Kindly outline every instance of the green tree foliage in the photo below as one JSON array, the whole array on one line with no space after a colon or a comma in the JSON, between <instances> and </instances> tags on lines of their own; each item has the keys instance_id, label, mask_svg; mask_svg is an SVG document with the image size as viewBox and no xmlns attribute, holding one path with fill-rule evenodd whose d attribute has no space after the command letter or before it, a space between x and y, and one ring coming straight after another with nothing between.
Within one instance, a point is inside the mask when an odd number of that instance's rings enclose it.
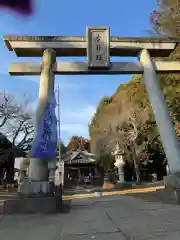
<instances>
[{"instance_id":1,"label":"green tree foliage","mask_svg":"<svg viewBox=\"0 0 180 240\"><path fill-rule=\"evenodd\" d=\"M114 164L115 160L113 155L112 157L112 154L110 152L106 151L103 149L102 148L97 156L97 165L102 169L103 169L104 172L108 172L106 171L111 170L114 168Z\"/></svg>"},{"instance_id":2,"label":"green tree foliage","mask_svg":"<svg viewBox=\"0 0 180 240\"><path fill-rule=\"evenodd\" d=\"M143 77L139 75L135 75L128 83L122 84L118 87L109 104L102 104L103 100L101 101L97 111L92 120L91 124L89 125L91 140L95 142L96 140L95 134L98 129L98 134L103 133L104 125L108 125L111 121L113 124L118 123L119 119L124 118L123 115L126 115L127 109L132 108L136 111L143 111L143 109L148 109L148 118L142 123L139 118L138 120L140 124L138 126L138 136L136 141L137 147L137 154L140 159L152 158L152 154L150 150L155 149L152 147L154 144L159 146L159 153L164 156L162 145L159 136L159 132L157 127L155 121L150 104L148 100L146 89L144 88L144 84ZM154 11L151 17L151 22L153 26L153 30L159 35L165 35L170 37L179 36L177 31L179 22L179 16L177 12L180 8L176 6L180 3L180 0L175 1L167 0L159 0L158 3L157 10ZM159 74L159 78L161 86L163 90L165 99L171 116L175 127L178 138L180 135L180 84L179 74ZM169 57L163 60L180 60L180 47L178 44L175 49ZM108 108L109 105L113 105L115 102L116 108ZM110 117L112 118L107 120L106 115L112 116ZM172 14L169 14L168 9L171 9ZM116 113L115 109L120 109L120 111ZM172 17L174 13L176 13L176 17ZM116 117L117 121L112 122ZM124 121L127 121L126 117ZM169 32L171 29L171 33Z\"/></svg>"},{"instance_id":3,"label":"green tree foliage","mask_svg":"<svg viewBox=\"0 0 180 240\"><path fill-rule=\"evenodd\" d=\"M119 86L117 90L113 96L110 104L116 103L116 108L120 107L120 111L116 113L115 108L111 109L110 107L107 113L106 108L108 109L108 105L104 106L101 110L95 113L94 117L90 126L91 130L90 134L92 142L96 141L97 137L94 137L95 133L94 126L99 126L99 133L104 134L104 126L103 121L106 121L105 115L107 114L111 116L107 122L107 126L112 122L112 127L116 125L120 119L124 118L124 121L120 122L121 127L125 129L123 125L128 119L123 116L128 116L127 112L131 109L135 111L137 119L136 123L138 131L138 136L136 140L136 151L138 160L143 164L147 166L147 164L152 171L156 171L160 166L164 166L165 157L158 130L151 107L148 100L146 91L144 85L143 76L135 76L127 83ZM161 74L159 76L162 89L164 93L165 99L176 130L177 136L180 136L180 93L180 85L178 80L179 78L178 74ZM126 152L126 158L130 156L131 150ZM143 113L144 110L147 113L144 115L138 113ZM117 119L118 120L113 122L113 119ZM126 123L126 127L128 126ZM101 129L101 125L103 126Z\"/></svg>"},{"instance_id":4,"label":"green tree foliage","mask_svg":"<svg viewBox=\"0 0 180 240\"><path fill-rule=\"evenodd\" d=\"M97 112L98 111L100 111L106 106L112 102L112 97L106 96L102 98L98 106Z\"/></svg>"},{"instance_id":5,"label":"green tree foliage","mask_svg":"<svg viewBox=\"0 0 180 240\"><path fill-rule=\"evenodd\" d=\"M148 99L146 90L144 86L144 82L143 77L139 75L135 75L128 83L121 84L113 95L112 97L106 97L101 100L89 127L89 132L91 139L91 144L95 145L98 137L104 134L104 128L108 126L111 122L113 128L118 123L123 128L122 124L128 120L127 115L128 109L134 109L135 113L146 111L146 116L143 117L137 114L137 125L138 135L136 141L136 153L140 162L148 167L150 172L157 171L165 166L166 159L164 153L159 133L150 104ZM152 12L150 21L151 21L153 34L154 33L159 36L163 36L171 38L180 37L180 0L158 0L157 9ZM159 74L159 79L170 114L178 137L180 137L180 78L179 74ZM162 59L165 60L180 60L180 43L176 47L169 57ZM130 159L131 152L131 148L127 149L125 157ZM110 99L110 101L106 101L106 99Z\"/></svg>"}]
</instances>

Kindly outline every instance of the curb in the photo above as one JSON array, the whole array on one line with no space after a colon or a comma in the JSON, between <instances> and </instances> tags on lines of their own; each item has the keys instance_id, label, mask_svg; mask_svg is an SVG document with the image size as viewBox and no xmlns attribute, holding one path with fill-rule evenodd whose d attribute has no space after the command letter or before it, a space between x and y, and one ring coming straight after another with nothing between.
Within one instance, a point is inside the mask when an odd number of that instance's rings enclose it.
<instances>
[{"instance_id":1,"label":"curb","mask_svg":"<svg viewBox=\"0 0 180 240\"><path fill-rule=\"evenodd\" d=\"M153 192L157 190L164 189L166 188L163 186L156 186L158 187L141 188L131 189L127 190L115 191L104 191L106 192L99 191L99 192L97 191L93 193L88 194L84 193L86 194L77 194L70 196L63 196L63 200L77 199L84 198L91 198L104 196L117 195L125 195L135 193L144 193Z\"/></svg>"}]
</instances>

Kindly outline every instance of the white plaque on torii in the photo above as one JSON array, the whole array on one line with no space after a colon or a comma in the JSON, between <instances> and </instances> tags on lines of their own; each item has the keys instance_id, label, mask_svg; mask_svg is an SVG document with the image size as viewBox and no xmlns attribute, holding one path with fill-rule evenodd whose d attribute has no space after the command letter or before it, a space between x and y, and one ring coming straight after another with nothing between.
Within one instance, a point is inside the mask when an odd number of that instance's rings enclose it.
<instances>
[{"instance_id":1,"label":"white plaque on torii","mask_svg":"<svg viewBox=\"0 0 180 240\"><path fill-rule=\"evenodd\" d=\"M90 68L94 68L92 69L98 68L96 69L105 68L109 68L110 66L110 34L109 27L87 27L87 49L88 67Z\"/></svg>"}]
</instances>

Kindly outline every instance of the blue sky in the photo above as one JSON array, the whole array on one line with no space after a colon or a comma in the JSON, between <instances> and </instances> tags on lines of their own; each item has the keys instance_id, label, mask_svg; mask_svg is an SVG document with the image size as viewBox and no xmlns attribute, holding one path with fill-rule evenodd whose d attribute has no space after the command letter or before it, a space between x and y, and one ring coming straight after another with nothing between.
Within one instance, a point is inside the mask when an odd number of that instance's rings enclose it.
<instances>
[{"instance_id":1,"label":"blue sky","mask_svg":"<svg viewBox=\"0 0 180 240\"><path fill-rule=\"evenodd\" d=\"M151 0L147 1L141 0L113 0L109 1L95 0L88 1L78 0L35 0L35 12L33 16L28 18L23 18L9 11L0 9L0 35L14 34L21 35L41 35L78 36L85 35L86 31L86 26L110 26L110 35L127 36L148 36L147 29L150 29L149 18L150 13L156 6L156 0ZM95 111L97 104L104 95L112 95L120 83L125 82L131 78L131 75L103 76L56 76L56 84L60 84L61 90L61 137L66 144L72 135L80 135L88 138L88 125ZM39 77L10 77L8 74L8 65L10 62L23 61L31 61L34 59L18 59L13 52L9 52L4 45L4 42L0 38L0 91L5 90L13 94L16 98L23 99L23 94L28 94L31 98L34 106L36 106L39 83ZM82 60L82 58L69 58L65 60L71 61ZM126 61L126 59L117 59L119 60Z\"/></svg>"}]
</instances>

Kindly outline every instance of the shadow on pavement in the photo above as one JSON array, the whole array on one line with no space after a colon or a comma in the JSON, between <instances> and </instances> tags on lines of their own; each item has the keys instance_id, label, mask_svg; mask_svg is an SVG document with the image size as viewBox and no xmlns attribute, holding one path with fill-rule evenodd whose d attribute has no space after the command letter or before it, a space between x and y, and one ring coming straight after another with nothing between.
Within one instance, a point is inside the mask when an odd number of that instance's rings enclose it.
<instances>
[{"instance_id":1,"label":"shadow on pavement","mask_svg":"<svg viewBox=\"0 0 180 240\"><path fill-rule=\"evenodd\" d=\"M132 193L128 194L128 196L132 196L136 198L141 198L139 199L146 200L152 202L158 202L166 204L177 205L175 198L172 191L169 191L165 189L160 189L162 190L157 190L152 192L142 193Z\"/></svg>"},{"instance_id":2,"label":"shadow on pavement","mask_svg":"<svg viewBox=\"0 0 180 240\"><path fill-rule=\"evenodd\" d=\"M61 213L68 214L70 212L71 208L71 201L73 200L63 200L62 202L62 206L59 211Z\"/></svg>"}]
</instances>

